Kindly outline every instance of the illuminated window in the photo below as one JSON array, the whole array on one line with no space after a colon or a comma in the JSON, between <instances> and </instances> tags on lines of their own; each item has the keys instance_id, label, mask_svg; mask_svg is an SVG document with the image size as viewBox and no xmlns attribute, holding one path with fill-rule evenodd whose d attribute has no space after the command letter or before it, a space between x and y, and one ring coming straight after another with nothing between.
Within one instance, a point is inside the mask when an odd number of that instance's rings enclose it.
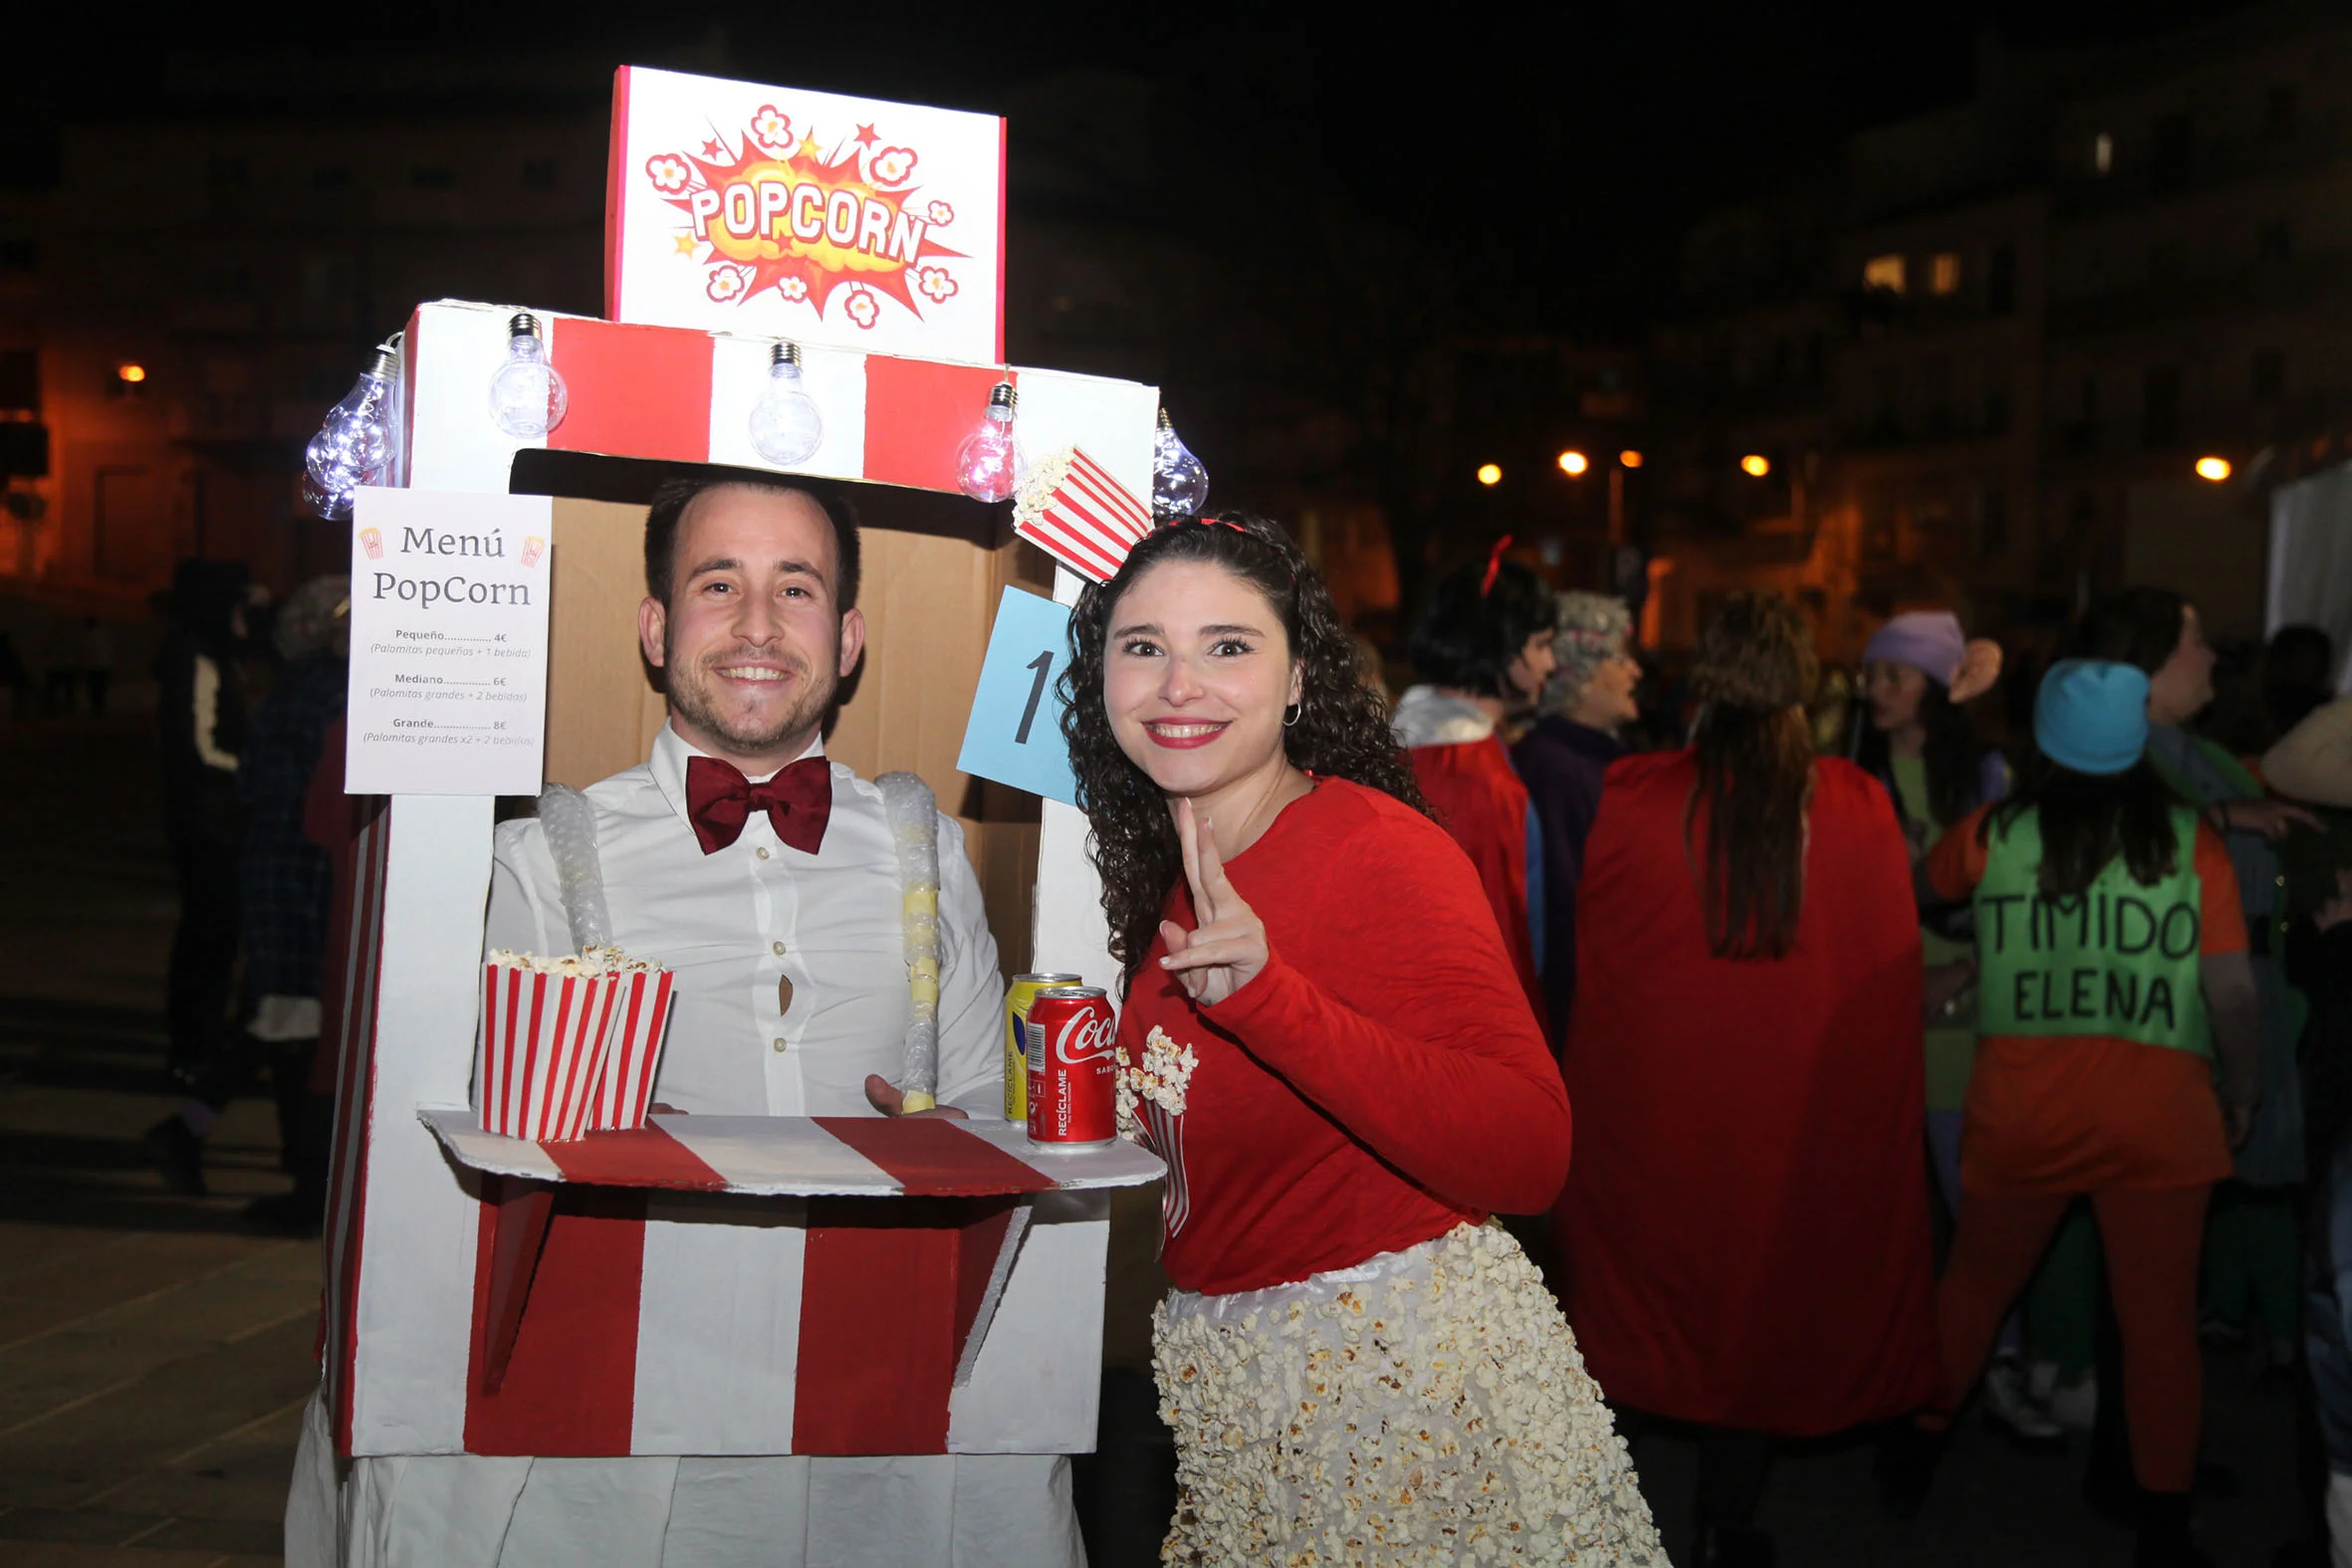
<instances>
[{"instance_id":1,"label":"illuminated window","mask_svg":"<svg viewBox=\"0 0 2352 1568\"><path fill-rule=\"evenodd\" d=\"M2114 146L2112 135L2106 131L2099 131L2093 137L2091 143L2091 161L2093 172L2103 176L2112 171Z\"/></svg>"},{"instance_id":2,"label":"illuminated window","mask_svg":"<svg viewBox=\"0 0 2352 1568\"><path fill-rule=\"evenodd\" d=\"M1864 266L1864 284L1867 289L1883 290L1897 294L1905 293L1907 287L1905 257L1897 253L1870 258Z\"/></svg>"},{"instance_id":3,"label":"illuminated window","mask_svg":"<svg viewBox=\"0 0 2352 1568\"><path fill-rule=\"evenodd\" d=\"M1962 258L1958 252L1942 252L1933 256L1930 269L1930 287L1933 295L1948 296L1959 292L1963 277Z\"/></svg>"}]
</instances>

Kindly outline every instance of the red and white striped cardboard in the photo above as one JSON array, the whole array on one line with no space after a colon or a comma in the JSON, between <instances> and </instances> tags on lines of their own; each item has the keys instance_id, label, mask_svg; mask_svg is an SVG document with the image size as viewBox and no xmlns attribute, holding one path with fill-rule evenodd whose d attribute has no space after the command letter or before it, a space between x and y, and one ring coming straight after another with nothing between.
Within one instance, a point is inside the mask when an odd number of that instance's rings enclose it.
<instances>
[{"instance_id":1,"label":"red and white striped cardboard","mask_svg":"<svg viewBox=\"0 0 2352 1568\"><path fill-rule=\"evenodd\" d=\"M403 340L408 389L408 463L402 483L421 489L506 491L516 452L539 448L785 471L763 459L750 442L749 412L768 385L770 339L560 316L542 318L551 360L568 382L568 416L543 439L510 437L487 418L483 403L489 379L505 361L512 308L440 302L416 308ZM1077 446L1131 494L1149 495L1158 392L1138 383L1035 368L899 357L808 344L803 355L804 382L823 418L823 438L816 454L790 472L953 493L953 459L963 439L982 421L991 387L1010 379L1020 392L1016 430L1023 451L1036 454Z\"/></svg>"},{"instance_id":2,"label":"red and white striped cardboard","mask_svg":"<svg viewBox=\"0 0 2352 1568\"><path fill-rule=\"evenodd\" d=\"M414 1108L467 1102L481 1003L480 962L494 801L487 797L396 795L350 855L351 908L345 910L339 1128L330 1203L323 1349L338 1450L350 1456L483 1452L523 1431L535 1442L584 1407L580 1364L553 1381L507 1380L500 1424L485 1416L473 1376L485 1217L477 1178L453 1165ZM634 1344L596 1362L623 1385L563 1448L503 1448L499 1452L779 1454L791 1447L811 1240L816 1240L820 1362L848 1366L863 1307L834 1288L855 1272L829 1261L824 1226L692 1224L713 1196L681 1191L640 1197L634 1215L551 1231L542 1280L573 1279L584 1304L618 1314ZM419 306L405 337L400 483L422 488L507 492L517 451L533 447L769 469L750 448L747 419L766 374L766 341L545 314L551 354L570 384L571 415L544 441L515 441L486 417L485 387L505 357L510 308L447 302ZM1147 493L1157 394L1148 386L1064 373L809 349L805 366L826 421L826 438L805 473L952 491L952 456L999 378L1020 385L1022 441L1033 451L1079 444L1131 492ZM1101 1192L1044 1194L970 1377L953 1388L943 1449L960 1453L1078 1453L1093 1443L1108 1199ZM1079 838L1054 828L1041 855L1039 961L1107 976L1098 902Z\"/></svg>"},{"instance_id":3,"label":"red and white striped cardboard","mask_svg":"<svg viewBox=\"0 0 2352 1568\"><path fill-rule=\"evenodd\" d=\"M1010 1426L1037 1430L1026 1400L1093 1377L1093 1362L1030 1366L1010 1378L1004 1350L1095 1307L1089 1291L1049 1300L1008 1261L1034 1248L1066 1249L1074 1190L1150 1180L1160 1163L1133 1145L1036 1158L1022 1130L997 1122L656 1115L641 1131L533 1142L485 1133L468 1111L455 1107L418 1113L455 1162L474 1170L539 1183L585 1183L597 1191L591 1212L557 1207L528 1289L558 1302L514 1338L512 1356L489 1378L494 1246L478 1250L475 1299L464 1420L467 1452L557 1455L708 1453L898 1454L970 1452ZM875 1198L995 1199L971 1212L963 1235L931 1224L879 1230L839 1222ZM764 1195L761 1209L735 1208L729 1225L689 1194ZM500 1222L485 1210L484 1241Z\"/></svg>"}]
</instances>

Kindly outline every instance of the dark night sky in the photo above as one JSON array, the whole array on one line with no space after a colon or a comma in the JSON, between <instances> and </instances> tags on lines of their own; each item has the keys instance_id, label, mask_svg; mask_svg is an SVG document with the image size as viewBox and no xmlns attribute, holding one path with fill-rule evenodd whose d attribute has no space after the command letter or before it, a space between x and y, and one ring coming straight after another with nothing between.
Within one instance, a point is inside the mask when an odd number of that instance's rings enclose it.
<instances>
[{"instance_id":1,"label":"dark night sky","mask_svg":"<svg viewBox=\"0 0 2352 1568\"><path fill-rule=\"evenodd\" d=\"M1340 202L1362 215L1446 225L1477 325L1491 329L1627 328L1654 306L1680 230L1712 203L1774 178L1828 164L1844 134L1967 96L1978 37L1991 31L2019 47L2120 43L2234 7L2222 0L1990 0L1975 6L1680 0L1521 9L1444 4L1412 8L1262 7L735 5L683 12L597 0L564 4L337 6L314 3L277 18L269 7L197 8L140 26L136 50L125 56L120 31L84 31L104 7L47 6L45 48L11 49L0 79L19 116L50 117L94 88L117 104L153 82L174 48L525 52L524 38L571 53L641 59L718 36L736 75L978 110L999 108L1022 80L1087 66L1132 71L1157 81L1181 130L1266 157L1304 198Z\"/></svg>"}]
</instances>

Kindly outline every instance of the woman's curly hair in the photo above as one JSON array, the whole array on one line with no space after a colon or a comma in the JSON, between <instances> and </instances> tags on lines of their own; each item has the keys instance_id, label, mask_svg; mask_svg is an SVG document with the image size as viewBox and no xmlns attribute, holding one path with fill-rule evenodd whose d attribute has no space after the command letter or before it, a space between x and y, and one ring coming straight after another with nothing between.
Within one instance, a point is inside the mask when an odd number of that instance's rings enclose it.
<instances>
[{"instance_id":1,"label":"woman's curly hair","mask_svg":"<svg viewBox=\"0 0 2352 1568\"><path fill-rule=\"evenodd\" d=\"M1161 527L1138 544L1113 578L1082 590L1069 621L1070 660L1058 683L1065 704L1061 724L1075 778L1078 806L1089 816L1089 852L1100 875L1112 955L1122 964L1122 989L1131 982L1154 940L1165 902L1183 872L1179 842L1165 794L1118 745L1103 699L1105 636L1112 608L1145 572L1167 561L1212 561L1256 588L1276 611L1301 670L1299 713L1283 734L1290 763L1314 775L1347 779L1426 811L1411 767L1390 730L1387 704L1361 678L1357 649L1336 610L1320 572L1280 525L1263 517L1237 512Z\"/></svg>"}]
</instances>

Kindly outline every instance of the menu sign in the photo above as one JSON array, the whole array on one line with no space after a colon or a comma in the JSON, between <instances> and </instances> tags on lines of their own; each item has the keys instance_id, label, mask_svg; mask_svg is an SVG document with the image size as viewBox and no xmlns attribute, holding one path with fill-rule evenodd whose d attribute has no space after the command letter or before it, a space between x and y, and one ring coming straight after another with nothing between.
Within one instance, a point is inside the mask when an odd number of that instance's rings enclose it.
<instances>
[{"instance_id":1,"label":"menu sign","mask_svg":"<svg viewBox=\"0 0 2352 1568\"><path fill-rule=\"evenodd\" d=\"M364 488L355 497L352 559L352 651L348 705L347 789L351 793L536 794L542 785L549 629L551 498Z\"/></svg>"}]
</instances>

